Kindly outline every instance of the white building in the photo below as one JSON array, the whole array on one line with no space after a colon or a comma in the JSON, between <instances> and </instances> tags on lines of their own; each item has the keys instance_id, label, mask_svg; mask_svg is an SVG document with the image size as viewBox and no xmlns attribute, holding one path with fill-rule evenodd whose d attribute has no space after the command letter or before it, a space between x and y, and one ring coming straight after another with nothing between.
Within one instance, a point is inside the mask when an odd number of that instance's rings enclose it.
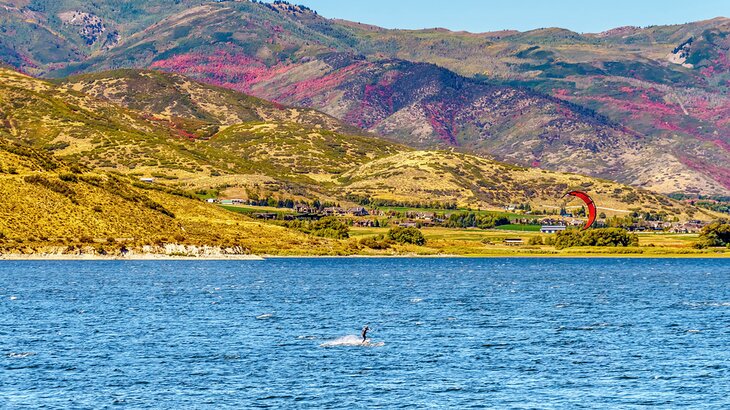
<instances>
[{"instance_id":1,"label":"white building","mask_svg":"<svg viewBox=\"0 0 730 410\"><path fill-rule=\"evenodd\" d=\"M541 227L540 231L541 233L554 234L560 231L564 231L566 230L566 226L562 225L545 225Z\"/></svg>"}]
</instances>

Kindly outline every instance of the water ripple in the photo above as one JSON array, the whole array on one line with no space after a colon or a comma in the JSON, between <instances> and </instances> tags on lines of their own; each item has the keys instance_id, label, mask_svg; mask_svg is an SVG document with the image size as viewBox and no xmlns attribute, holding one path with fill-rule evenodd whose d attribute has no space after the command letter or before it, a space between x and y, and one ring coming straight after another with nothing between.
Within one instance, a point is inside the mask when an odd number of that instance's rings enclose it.
<instances>
[{"instance_id":1,"label":"water ripple","mask_svg":"<svg viewBox=\"0 0 730 410\"><path fill-rule=\"evenodd\" d=\"M421 408L610 408L673 407L730 408L727 390L730 380L730 263L724 260L532 259L288 259L251 263L244 261L208 261L0 262L0 398L5 408L92 408L118 406L132 408ZM372 329L365 344L359 331L366 323Z\"/></svg>"}]
</instances>

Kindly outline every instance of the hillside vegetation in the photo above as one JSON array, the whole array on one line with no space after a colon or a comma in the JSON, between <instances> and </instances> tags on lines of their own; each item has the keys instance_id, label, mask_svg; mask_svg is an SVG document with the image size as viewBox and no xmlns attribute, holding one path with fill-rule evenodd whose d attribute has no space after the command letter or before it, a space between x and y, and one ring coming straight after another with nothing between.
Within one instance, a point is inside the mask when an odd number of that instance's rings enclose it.
<instances>
[{"instance_id":1,"label":"hillside vegetation","mask_svg":"<svg viewBox=\"0 0 730 410\"><path fill-rule=\"evenodd\" d=\"M235 92L207 86L165 74L129 72L110 74L107 81L121 88L104 88L105 80L96 80L88 87L94 96L83 93L85 82L68 85L57 85L0 68L0 111L7 130L13 140L48 150L60 157L87 166L140 175L165 177L172 179L229 174L258 174L303 184L317 183L303 174L328 174L342 172L353 165L406 149L371 136L342 134L348 128L333 118L311 110L286 108ZM166 100L165 93L171 81L178 81L175 93ZM160 95L160 102L149 105L154 95ZM118 106L115 101L130 107Z\"/></svg>"},{"instance_id":2,"label":"hillside vegetation","mask_svg":"<svg viewBox=\"0 0 730 410\"><path fill-rule=\"evenodd\" d=\"M491 207L501 204L530 203L533 209L556 210L567 204L575 206L577 202L569 202L562 197L571 190L589 191L599 207L599 211L609 215L625 216L631 210L641 209L646 212L674 215L683 220L694 218L706 220L716 218L717 214L692 207L670 199L662 195L609 181L573 174L551 172L532 168L518 167L456 152L438 151L412 151L372 161L342 175L343 188L350 196L414 203L428 203L435 198L472 208Z\"/></svg>"},{"instance_id":3,"label":"hillside vegetation","mask_svg":"<svg viewBox=\"0 0 730 410\"><path fill-rule=\"evenodd\" d=\"M456 203L462 206L497 209L512 203L530 203L537 207L558 208L562 205L560 197L570 189L590 190L603 204L609 214L639 209L675 215L681 219L714 217L665 197L623 185L587 177L514 166L460 153L443 151L414 151L368 135L343 133L351 129L330 116L308 109L289 108L225 89L199 83L178 75L156 72L124 70L86 75L52 83L5 70L0 72L0 87L5 91L0 98L10 139L38 148L84 167L113 171L134 177L154 176L159 184L199 191L216 191L225 197L284 197L349 202L356 199L377 198L410 203L423 202Z\"/></svg>"},{"instance_id":4,"label":"hillside vegetation","mask_svg":"<svg viewBox=\"0 0 730 410\"><path fill-rule=\"evenodd\" d=\"M270 254L307 253L326 254L337 251L340 245L275 226L258 223L242 216L209 206L184 192L171 188L141 184L122 175L69 166L46 153L10 143L0 132L0 194L3 198L0 207L0 253L73 252L118 254L122 249L137 250L145 246L163 253L165 245L174 247L179 254L198 253L191 247L207 247L213 255L223 253L235 254L266 253Z\"/></svg>"}]
</instances>

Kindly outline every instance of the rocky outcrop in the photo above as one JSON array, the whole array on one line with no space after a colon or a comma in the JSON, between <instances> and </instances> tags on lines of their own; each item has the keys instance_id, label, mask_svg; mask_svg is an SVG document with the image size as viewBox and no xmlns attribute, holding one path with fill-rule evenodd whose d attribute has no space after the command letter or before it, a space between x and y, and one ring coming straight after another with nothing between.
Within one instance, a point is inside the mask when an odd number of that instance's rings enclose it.
<instances>
[{"instance_id":1,"label":"rocky outcrop","mask_svg":"<svg viewBox=\"0 0 730 410\"><path fill-rule=\"evenodd\" d=\"M79 35L85 42L89 46L96 44L106 30L106 28L101 18L93 14L80 11L69 11L60 13L59 17L64 24L70 26L78 27L77 31ZM105 46L110 37L107 36L107 41L105 41Z\"/></svg>"},{"instance_id":2,"label":"rocky outcrop","mask_svg":"<svg viewBox=\"0 0 730 410\"><path fill-rule=\"evenodd\" d=\"M687 58L690 56L692 44L694 40L691 36L690 38L681 44L677 47L669 54L667 58L669 62L680 65L687 68L693 68L693 64L686 63Z\"/></svg>"}]
</instances>

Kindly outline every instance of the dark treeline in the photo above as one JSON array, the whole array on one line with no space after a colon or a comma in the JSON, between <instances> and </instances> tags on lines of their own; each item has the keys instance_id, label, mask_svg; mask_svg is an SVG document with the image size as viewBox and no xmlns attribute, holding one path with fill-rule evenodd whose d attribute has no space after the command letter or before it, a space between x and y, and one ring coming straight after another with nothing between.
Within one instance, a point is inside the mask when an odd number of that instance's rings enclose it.
<instances>
[{"instance_id":1,"label":"dark treeline","mask_svg":"<svg viewBox=\"0 0 730 410\"><path fill-rule=\"evenodd\" d=\"M474 227L482 229L488 229L497 226L506 225L510 223L509 219L503 216L488 214L478 214L474 212L460 212L450 215L449 218L445 221L444 225L451 228L469 228Z\"/></svg>"},{"instance_id":2,"label":"dark treeline","mask_svg":"<svg viewBox=\"0 0 730 410\"><path fill-rule=\"evenodd\" d=\"M437 202L439 201L423 202L399 201L362 197L348 194L347 199L362 206L379 207L400 207L422 209L436 209L453 210L457 209L457 204L454 202Z\"/></svg>"}]
</instances>

